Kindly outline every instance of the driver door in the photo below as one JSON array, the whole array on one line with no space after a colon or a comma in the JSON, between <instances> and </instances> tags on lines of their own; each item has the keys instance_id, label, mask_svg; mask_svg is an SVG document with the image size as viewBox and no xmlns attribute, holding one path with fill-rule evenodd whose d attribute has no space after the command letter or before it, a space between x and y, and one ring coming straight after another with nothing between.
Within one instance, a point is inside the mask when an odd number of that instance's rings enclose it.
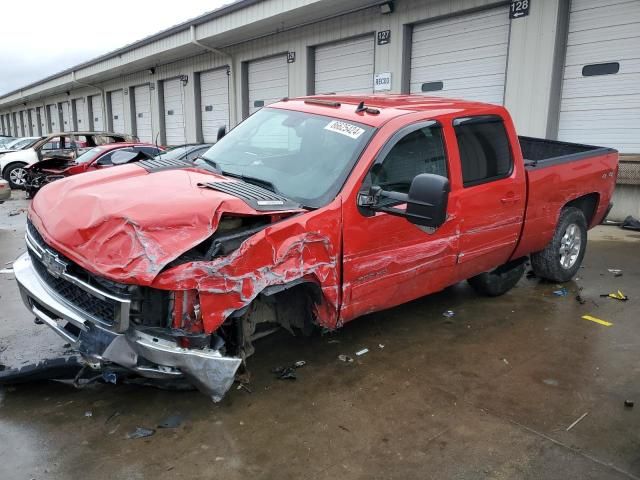
<instances>
[{"instance_id":1,"label":"driver door","mask_svg":"<svg viewBox=\"0 0 640 480\"><path fill-rule=\"evenodd\" d=\"M453 282L459 244L456 202L449 198L448 218L442 226L435 230L413 224L405 218L361 208L344 207L343 230L343 283L341 317L344 322L367 313L401 304L439 290ZM423 121L404 128L395 133L380 151L359 191L367 192L372 184L387 190L407 193L413 177L424 172L449 177L451 171L445 151L443 128L439 123L432 121ZM385 206L406 207L395 202Z\"/></svg>"}]
</instances>

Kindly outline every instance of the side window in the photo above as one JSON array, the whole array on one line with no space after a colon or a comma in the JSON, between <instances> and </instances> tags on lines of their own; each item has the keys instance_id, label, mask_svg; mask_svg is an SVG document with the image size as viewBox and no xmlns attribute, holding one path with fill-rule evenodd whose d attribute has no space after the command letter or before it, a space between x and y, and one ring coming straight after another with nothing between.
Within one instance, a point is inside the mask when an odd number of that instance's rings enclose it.
<instances>
[{"instance_id":1,"label":"side window","mask_svg":"<svg viewBox=\"0 0 640 480\"><path fill-rule=\"evenodd\" d=\"M386 155L382 162L374 165L370 173L371 185L379 186L386 190L408 193L411 183L415 176L424 173L438 174L447 178L446 156L443 141L442 129L440 125L429 125L415 130L407 134L398 141Z\"/></svg>"},{"instance_id":2,"label":"side window","mask_svg":"<svg viewBox=\"0 0 640 480\"><path fill-rule=\"evenodd\" d=\"M481 116L479 117L470 117L454 120L454 127L459 147L463 181L463 186L468 187L507 177L512 173L513 163L508 137L502 119L497 116Z\"/></svg>"},{"instance_id":3,"label":"side window","mask_svg":"<svg viewBox=\"0 0 640 480\"><path fill-rule=\"evenodd\" d=\"M153 157L161 153L157 148L153 147L136 147L132 150L135 151L140 151L152 157Z\"/></svg>"},{"instance_id":4,"label":"side window","mask_svg":"<svg viewBox=\"0 0 640 480\"><path fill-rule=\"evenodd\" d=\"M112 165L111 157L113 156L114 151L107 153L99 158L96 163L102 166Z\"/></svg>"}]
</instances>

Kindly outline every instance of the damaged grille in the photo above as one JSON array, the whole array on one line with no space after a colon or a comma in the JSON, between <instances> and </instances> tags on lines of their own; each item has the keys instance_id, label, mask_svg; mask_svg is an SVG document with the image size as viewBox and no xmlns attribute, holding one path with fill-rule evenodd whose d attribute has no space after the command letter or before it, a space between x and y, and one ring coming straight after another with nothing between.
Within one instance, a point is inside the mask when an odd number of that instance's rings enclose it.
<instances>
[{"instance_id":1,"label":"damaged grille","mask_svg":"<svg viewBox=\"0 0 640 480\"><path fill-rule=\"evenodd\" d=\"M84 313L96 322L119 331L124 330L128 327L130 303L128 297L129 286L100 278L83 269L47 245L43 238L29 220L27 226L27 241L28 251L34 268L41 279L48 287L72 307Z\"/></svg>"}]
</instances>

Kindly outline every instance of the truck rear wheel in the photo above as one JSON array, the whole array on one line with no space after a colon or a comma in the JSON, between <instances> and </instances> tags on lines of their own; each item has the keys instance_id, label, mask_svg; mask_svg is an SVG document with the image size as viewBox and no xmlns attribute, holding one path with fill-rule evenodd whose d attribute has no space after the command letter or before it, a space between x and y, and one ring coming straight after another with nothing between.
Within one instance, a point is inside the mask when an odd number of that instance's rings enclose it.
<instances>
[{"instance_id":1,"label":"truck rear wheel","mask_svg":"<svg viewBox=\"0 0 640 480\"><path fill-rule=\"evenodd\" d=\"M507 292L515 286L524 274L525 268L524 261L518 261L501 266L490 272L486 272L473 277L467 280L468 282L477 293L487 296L500 296Z\"/></svg>"},{"instance_id":2,"label":"truck rear wheel","mask_svg":"<svg viewBox=\"0 0 640 480\"><path fill-rule=\"evenodd\" d=\"M556 282L566 282L573 278L579 269L586 251L587 237L587 224L584 214L580 209L573 207L567 207L561 212L554 236L545 249L531 255L531 264L536 275L540 278Z\"/></svg>"}]
</instances>

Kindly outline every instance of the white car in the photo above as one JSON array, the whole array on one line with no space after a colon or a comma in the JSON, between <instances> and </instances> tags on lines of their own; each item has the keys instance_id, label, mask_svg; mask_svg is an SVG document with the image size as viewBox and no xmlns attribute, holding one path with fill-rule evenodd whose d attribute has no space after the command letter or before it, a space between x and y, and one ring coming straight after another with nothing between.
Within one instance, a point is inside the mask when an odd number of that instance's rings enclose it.
<instances>
[{"instance_id":1,"label":"white car","mask_svg":"<svg viewBox=\"0 0 640 480\"><path fill-rule=\"evenodd\" d=\"M20 150L0 154L0 178L6 179L14 190L24 188L26 172L25 167L51 156L63 157L73 159L85 150L107 143L116 143L137 141L137 137L133 137L129 135L101 132L63 132L40 137L32 137L32 142Z\"/></svg>"}]
</instances>

